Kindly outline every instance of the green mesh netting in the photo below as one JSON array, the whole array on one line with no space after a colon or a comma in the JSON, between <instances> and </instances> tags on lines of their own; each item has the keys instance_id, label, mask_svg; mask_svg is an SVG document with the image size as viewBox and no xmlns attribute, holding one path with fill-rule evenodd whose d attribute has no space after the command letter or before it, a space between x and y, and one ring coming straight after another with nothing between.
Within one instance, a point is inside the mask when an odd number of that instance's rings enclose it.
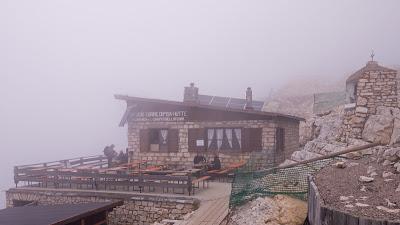
<instances>
[{"instance_id":1,"label":"green mesh netting","mask_svg":"<svg viewBox=\"0 0 400 225\"><path fill-rule=\"evenodd\" d=\"M288 168L278 169L276 168L274 163L265 164L263 169L254 170L252 164L252 159L243 167L237 170L234 177L232 185L232 190L230 200L230 206L231 208L242 204L248 201L258 197L273 196L279 194L283 194L302 199L306 201L308 189L308 176L313 174L333 161L335 159L325 159Z\"/></svg>"}]
</instances>

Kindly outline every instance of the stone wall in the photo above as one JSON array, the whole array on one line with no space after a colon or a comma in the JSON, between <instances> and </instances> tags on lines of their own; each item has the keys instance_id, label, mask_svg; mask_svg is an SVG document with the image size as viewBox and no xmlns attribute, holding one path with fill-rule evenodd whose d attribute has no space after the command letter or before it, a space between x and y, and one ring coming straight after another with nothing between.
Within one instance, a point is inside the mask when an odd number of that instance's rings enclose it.
<instances>
[{"instance_id":1,"label":"stone wall","mask_svg":"<svg viewBox=\"0 0 400 225\"><path fill-rule=\"evenodd\" d=\"M263 152L268 153L274 151L275 141L275 131L278 124L273 120L244 120L242 121L231 121L209 122L163 122L159 123L151 122L129 122L128 131L128 145L130 153L130 159L139 159L150 161L159 164L166 164L170 163L175 164L180 164L186 166L191 166L196 153L188 151L188 129L193 128L222 127L260 128L262 128L262 146ZM179 129L179 151L174 153L170 152L159 153L155 152L140 152L140 145L139 134L141 129L154 128L164 128ZM299 122L291 121L286 121L281 123L287 131L286 132L287 136L285 145L291 153L299 148L299 142L298 138L299 134ZM228 164L250 159L251 152L231 152L220 150L219 155L222 164ZM208 154L209 160L212 160L213 154ZM265 157L272 154L264 154Z\"/></svg>"},{"instance_id":2,"label":"stone wall","mask_svg":"<svg viewBox=\"0 0 400 225\"><path fill-rule=\"evenodd\" d=\"M397 73L394 71L368 71L363 74L361 78L357 81L355 98L356 102L355 108L348 111L344 121L344 128L345 136L353 138L361 138L364 125L370 115L375 115L377 107L381 106L390 107L398 107L397 84Z\"/></svg>"},{"instance_id":3,"label":"stone wall","mask_svg":"<svg viewBox=\"0 0 400 225\"><path fill-rule=\"evenodd\" d=\"M286 120L282 120L278 122L278 126L284 128L285 130L285 150L284 155L286 159L290 159L293 152L298 151L299 149L299 141L300 137L299 130L299 123L296 123L290 122Z\"/></svg>"},{"instance_id":4,"label":"stone wall","mask_svg":"<svg viewBox=\"0 0 400 225\"><path fill-rule=\"evenodd\" d=\"M188 197L169 197L131 193L123 193L76 190L53 190L13 188L6 192L6 207L13 207L13 200L28 201L34 201L41 205L68 204L95 202L118 201L123 200L124 204L116 208L108 214L108 220L110 225L122 225L145 224L149 224L166 219L182 219L184 215L191 212L197 208L199 204L199 200Z\"/></svg>"}]
</instances>

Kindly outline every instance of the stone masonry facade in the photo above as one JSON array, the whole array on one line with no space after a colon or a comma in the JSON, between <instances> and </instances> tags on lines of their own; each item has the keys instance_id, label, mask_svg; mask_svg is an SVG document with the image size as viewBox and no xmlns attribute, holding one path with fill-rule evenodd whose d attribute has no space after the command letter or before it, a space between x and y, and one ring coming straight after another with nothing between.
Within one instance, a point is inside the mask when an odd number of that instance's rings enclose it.
<instances>
[{"instance_id":1,"label":"stone masonry facade","mask_svg":"<svg viewBox=\"0 0 400 225\"><path fill-rule=\"evenodd\" d=\"M290 159L292 154L296 151L300 150L299 149L299 141L300 137L299 130L299 123L295 123L287 121L281 120L283 121L278 121L278 126L281 127L285 129L285 151L284 153L285 159Z\"/></svg>"},{"instance_id":2,"label":"stone masonry facade","mask_svg":"<svg viewBox=\"0 0 400 225\"><path fill-rule=\"evenodd\" d=\"M96 191L96 192L77 190L76 191L70 190L66 191L60 190L37 189L35 190L19 188L16 188L6 191L6 207L13 207L14 201L30 201L35 202L39 205L72 204L96 202L118 201L123 200L124 204L116 208L108 214L108 223L111 225L146 225L166 219L183 219L183 216L197 209L199 204L199 200L188 197L173 197L149 195L139 194L102 192Z\"/></svg>"},{"instance_id":3,"label":"stone masonry facade","mask_svg":"<svg viewBox=\"0 0 400 225\"><path fill-rule=\"evenodd\" d=\"M355 107L347 111L344 121L344 135L342 136L353 138L361 138L363 129L366 121L370 115L376 114L377 107L381 106L390 107L398 107L398 89L397 72L388 69L386 70L372 70L364 72L356 82L355 95ZM377 62L368 62L372 64Z\"/></svg>"},{"instance_id":4,"label":"stone masonry facade","mask_svg":"<svg viewBox=\"0 0 400 225\"><path fill-rule=\"evenodd\" d=\"M209 122L205 121L199 122L162 122L158 123L152 122L129 122L128 127L128 144L130 155L130 159L139 159L161 164L179 164L185 166L191 166L196 153L194 152L190 152L188 148L188 129L195 128L220 127L262 128L262 152L258 152L258 155L265 156L262 160L275 160L283 161L285 156L290 156L291 153L299 149L299 123L296 121L282 121L282 122L274 120L242 120L240 121L225 121ZM179 129L179 148L178 152L140 152L140 130L149 128L162 128ZM222 165L226 164L239 162L243 160L247 161L252 153L250 152L231 152L220 150L219 155ZM279 126L285 129L285 149L284 153L279 153L275 154L275 138L276 128ZM204 155L212 160L213 154ZM277 158L272 159L271 156L276 157Z\"/></svg>"}]
</instances>

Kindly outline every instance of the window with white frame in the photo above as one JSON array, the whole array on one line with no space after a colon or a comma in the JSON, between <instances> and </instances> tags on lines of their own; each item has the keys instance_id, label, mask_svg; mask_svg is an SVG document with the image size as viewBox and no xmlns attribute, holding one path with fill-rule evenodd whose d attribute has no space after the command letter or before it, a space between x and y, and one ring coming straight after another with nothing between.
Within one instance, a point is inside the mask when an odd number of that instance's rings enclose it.
<instances>
[{"instance_id":1,"label":"window with white frame","mask_svg":"<svg viewBox=\"0 0 400 225\"><path fill-rule=\"evenodd\" d=\"M208 128L207 131L207 149L210 150L240 150L242 146L242 129L240 128Z\"/></svg>"}]
</instances>

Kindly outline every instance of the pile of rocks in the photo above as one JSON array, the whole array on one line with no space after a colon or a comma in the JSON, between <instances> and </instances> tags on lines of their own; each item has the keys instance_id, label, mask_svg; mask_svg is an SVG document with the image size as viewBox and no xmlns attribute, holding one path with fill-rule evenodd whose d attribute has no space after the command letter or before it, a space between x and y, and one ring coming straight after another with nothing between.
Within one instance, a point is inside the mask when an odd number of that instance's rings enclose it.
<instances>
[{"instance_id":1,"label":"pile of rocks","mask_svg":"<svg viewBox=\"0 0 400 225\"><path fill-rule=\"evenodd\" d=\"M400 108L384 107L381 106L377 108L376 115L370 115L366 121L362 131L362 139L360 139L345 137L346 133L345 127L346 121L346 112L343 107L339 107L332 111L324 115L317 115L307 120L302 129L301 136L304 142L306 142L303 149L293 153L291 160L300 161L343 150L349 147L362 145L373 142L378 142L388 146L383 147L379 147L365 151L369 154L376 154L380 157L383 152L389 149L396 149L386 153L390 155L388 158L390 162L397 162L396 154L391 155L394 152L398 152L396 147L400 146ZM400 167L400 165L396 163L396 167Z\"/></svg>"},{"instance_id":2,"label":"pile of rocks","mask_svg":"<svg viewBox=\"0 0 400 225\"><path fill-rule=\"evenodd\" d=\"M386 147L386 149L383 147L381 147L376 153L376 157L378 162L383 164L385 166L393 166L397 173L400 173L400 147L394 148Z\"/></svg>"},{"instance_id":3,"label":"pile of rocks","mask_svg":"<svg viewBox=\"0 0 400 225\"><path fill-rule=\"evenodd\" d=\"M291 158L296 161L300 161L316 157L322 155L344 150L349 144L339 141L342 133L342 127L344 116L344 111L343 107L339 107L329 112L324 115L315 115L307 120L304 124L302 124L300 132L301 142L304 146L302 150L294 152Z\"/></svg>"},{"instance_id":4,"label":"pile of rocks","mask_svg":"<svg viewBox=\"0 0 400 225\"><path fill-rule=\"evenodd\" d=\"M258 198L236 209L230 219L229 225L288 225L303 225L307 214L307 203L297 199L282 195L277 195L272 198Z\"/></svg>"}]
</instances>

